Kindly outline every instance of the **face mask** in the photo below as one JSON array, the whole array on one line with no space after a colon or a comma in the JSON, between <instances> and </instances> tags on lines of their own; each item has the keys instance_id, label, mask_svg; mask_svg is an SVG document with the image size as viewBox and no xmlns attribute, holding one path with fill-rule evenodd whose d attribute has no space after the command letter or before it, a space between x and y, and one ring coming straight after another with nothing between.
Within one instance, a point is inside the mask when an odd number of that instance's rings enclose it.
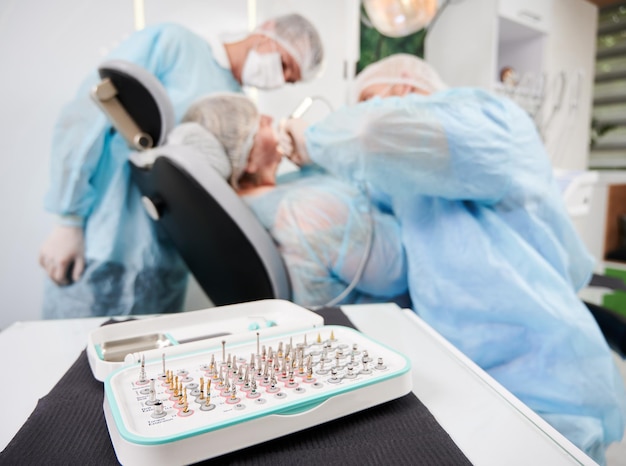
<instances>
[{"instance_id":1,"label":"face mask","mask_svg":"<svg viewBox=\"0 0 626 466\"><path fill-rule=\"evenodd\" d=\"M281 86L285 83L282 65L282 61L280 53L276 52L261 54L252 49L248 54L242 72L242 81L244 85L251 86L261 89L274 89Z\"/></svg>"}]
</instances>

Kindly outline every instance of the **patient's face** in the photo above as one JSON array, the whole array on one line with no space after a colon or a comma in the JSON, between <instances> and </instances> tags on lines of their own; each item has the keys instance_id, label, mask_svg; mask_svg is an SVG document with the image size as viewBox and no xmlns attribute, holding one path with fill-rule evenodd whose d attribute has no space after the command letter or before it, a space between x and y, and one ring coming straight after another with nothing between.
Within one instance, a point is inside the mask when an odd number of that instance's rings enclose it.
<instances>
[{"instance_id":1,"label":"patient's face","mask_svg":"<svg viewBox=\"0 0 626 466\"><path fill-rule=\"evenodd\" d=\"M253 174L257 185L274 185L275 183L277 169L281 161L281 156L277 150L277 136L272 124L273 120L270 116L262 115L260 121L258 130L255 136L253 146L250 153L247 171Z\"/></svg>"}]
</instances>

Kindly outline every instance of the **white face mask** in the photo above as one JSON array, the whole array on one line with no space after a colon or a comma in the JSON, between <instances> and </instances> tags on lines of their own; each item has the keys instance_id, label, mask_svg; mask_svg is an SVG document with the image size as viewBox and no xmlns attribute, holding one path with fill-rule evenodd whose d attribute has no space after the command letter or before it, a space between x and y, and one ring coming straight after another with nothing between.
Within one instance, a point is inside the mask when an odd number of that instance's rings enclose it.
<instances>
[{"instance_id":1,"label":"white face mask","mask_svg":"<svg viewBox=\"0 0 626 466\"><path fill-rule=\"evenodd\" d=\"M242 72L242 81L244 85L251 86L261 89L275 89L285 84L281 56L279 52L273 52L261 54L252 49L248 54Z\"/></svg>"}]
</instances>

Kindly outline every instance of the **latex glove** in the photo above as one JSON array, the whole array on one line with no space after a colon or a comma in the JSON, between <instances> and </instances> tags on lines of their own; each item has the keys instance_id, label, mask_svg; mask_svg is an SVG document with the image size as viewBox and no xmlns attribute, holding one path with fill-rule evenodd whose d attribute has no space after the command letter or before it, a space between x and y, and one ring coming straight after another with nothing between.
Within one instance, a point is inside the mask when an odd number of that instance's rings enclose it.
<instances>
[{"instance_id":1,"label":"latex glove","mask_svg":"<svg viewBox=\"0 0 626 466\"><path fill-rule=\"evenodd\" d=\"M83 273L85 267L84 248L84 237L82 227L57 225L42 245L39 256L39 262L51 279L59 285L67 285L77 281Z\"/></svg>"},{"instance_id":2,"label":"latex glove","mask_svg":"<svg viewBox=\"0 0 626 466\"><path fill-rule=\"evenodd\" d=\"M278 151L298 166L310 165L312 161L309 156L306 147L304 133L309 124L302 119L292 118L281 122L279 126L278 143Z\"/></svg>"}]
</instances>

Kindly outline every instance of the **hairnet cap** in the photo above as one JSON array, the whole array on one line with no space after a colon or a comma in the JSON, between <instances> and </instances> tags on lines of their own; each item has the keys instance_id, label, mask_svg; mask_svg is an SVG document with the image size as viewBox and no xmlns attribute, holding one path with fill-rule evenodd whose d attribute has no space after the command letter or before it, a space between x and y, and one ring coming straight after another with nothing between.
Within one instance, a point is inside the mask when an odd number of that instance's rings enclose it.
<instances>
[{"instance_id":1,"label":"hairnet cap","mask_svg":"<svg viewBox=\"0 0 626 466\"><path fill-rule=\"evenodd\" d=\"M249 98L240 94L230 93L220 93L206 96L193 103L183 117L182 122L197 122L215 136L223 146L231 164L232 170L230 184L237 188L237 182L243 173L246 166L255 135L258 129L260 117L257 107Z\"/></svg>"},{"instance_id":2,"label":"hairnet cap","mask_svg":"<svg viewBox=\"0 0 626 466\"><path fill-rule=\"evenodd\" d=\"M354 101L358 101L359 97L364 90L368 87L375 84L408 84L429 93L438 91L448 88L433 67L423 60L413 55L407 54L395 54L371 64L364 68L358 75L355 81L354 97Z\"/></svg>"},{"instance_id":3,"label":"hairnet cap","mask_svg":"<svg viewBox=\"0 0 626 466\"><path fill-rule=\"evenodd\" d=\"M200 124L196 122L186 122L178 125L168 134L167 141L169 145L182 145L188 147L192 147L213 169L219 173L222 178L229 180L232 173L232 168L230 160L221 142L210 132ZM155 152L159 149L153 149Z\"/></svg>"},{"instance_id":4,"label":"hairnet cap","mask_svg":"<svg viewBox=\"0 0 626 466\"><path fill-rule=\"evenodd\" d=\"M262 34L274 40L289 52L300 67L301 77L302 80L308 80L313 78L318 74L321 69L323 61L323 47L322 42L317 30L313 24L301 15L297 14L287 14L266 21L256 28L254 33Z\"/></svg>"}]
</instances>

